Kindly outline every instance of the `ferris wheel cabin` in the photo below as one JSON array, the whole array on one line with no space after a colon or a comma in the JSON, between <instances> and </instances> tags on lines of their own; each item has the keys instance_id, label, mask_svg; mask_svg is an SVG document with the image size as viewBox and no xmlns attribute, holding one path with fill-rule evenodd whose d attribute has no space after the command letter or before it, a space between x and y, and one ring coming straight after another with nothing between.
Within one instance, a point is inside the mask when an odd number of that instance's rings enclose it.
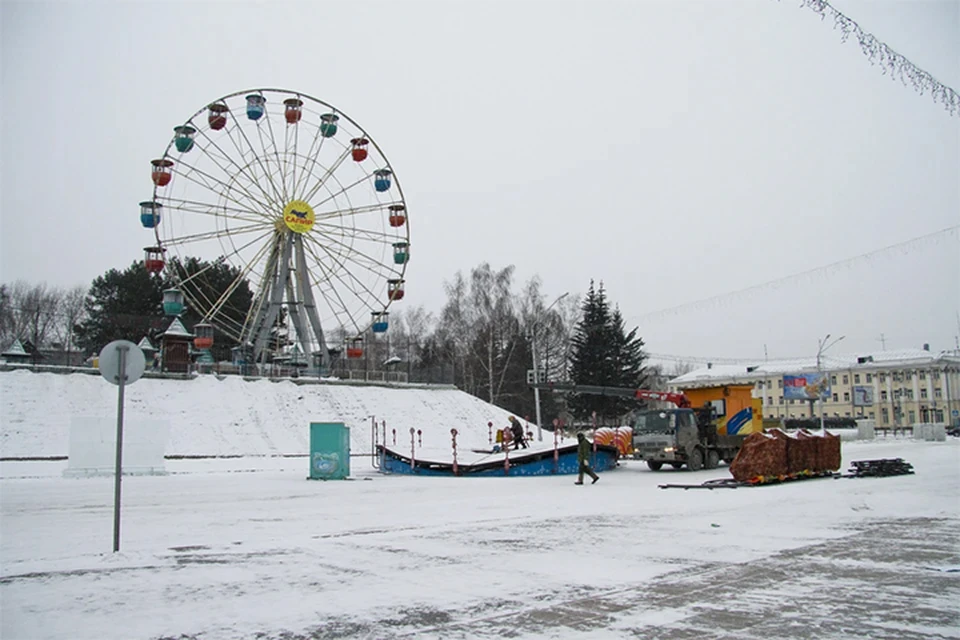
<instances>
[{"instance_id":1,"label":"ferris wheel cabin","mask_svg":"<svg viewBox=\"0 0 960 640\"><path fill-rule=\"evenodd\" d=\"M338 130L338 126L339 116L332 113L327 113L320 116L321 121L320 130L321 135L326 138L334 137Z\"/></svg>"},{"instance_id":2,"label":"ferris wheel cabin","mask_svg":"<svg viewBox=\"0 0 960 640\"><path fill-rule=\"evenodd\" d=\"M141 223L144 228L155 228L159 224L162 205L159 203L152 201L140 202L140 219Z\"/></svg>"},{"instance_id":3,"label":"ferris wheel cabin","mask_svg":"<svg viewBox=\"0 0 960 640\"><path fill-rule=\"evenodd\" d=\"M397 242L393 243L394 253L394 264L406 264L409 259L409 243L405 242Z\"/></svg>"},{"instance_id":4,"label":"ferris wheel cabin","mask_svg":"<svg viewBox=\"0 0 960 640\"><path fill-rule=\"evenodd\" d=\"M284 99L285 111L284 115L287 124L294 124L300 121L302 116L302 111L303 101L297 98Z\"/></svg>"},{"instance_id":5,"label":"ferris wheel cabin","mask_svg":"<svg viewBox=\"0 0 960 640\"><path fill-rule=\"evenodd\" d=\"M398 204L388 206L389 213L390 211L388 220L391 227L400 227L404 225L406 220L406 212L405 205Z\"/></svg>"},{"instance_id":6,"label":"ferris wheel cabin","mask_svg":"<svg viewBox=\"0 0 960 640\"><path fill-rule=\"evenodd\" d=\"M388 328L388 319L389 313L385 311L378 312L372 312L372 323L371 328L374 333L385 333Z\"/></svg>"},{"instance_id":7,"label":"ferris wheel cabin","mask_svg":"<svg viewBox=\"0 0 960 640\"><path fill-rule=\"evenodd\" d=\"M391 300L401 300L404 296L404 279L390 279L387 281L388 285L388 298Z\"/></svg>"},{"instance_id":8,"label":"ferris wheel cabin","mask_svg":"<svg viewBox=\"0 0 960 640\"><path fill-rule=\"evenodd\" d=\"M174 141L176 147L179 152L184 153L190 151L193 147L196 133L196 129L188 125L184 125L180 126L174 127L175 136Z\"/></svg>"},{"instance_id":9,"label":"ferris wheel cabin","mask_svg":"<svg viewBox=\"0 0 960 640\"><path fill-rule=\"evenodd\" d=\"M349 343L346 349L346 354L349 359L357 359L363 357L363 337L354 337Z\"/></svg>"},{"instance_id":10,"label":"ferris wheel cabin","mask_svg":"<svg viewBox=\"0 0 960 640\"><path fill-rule=\"evenodd\" d=\"M385 192L389 190L391 186L391 181L392 171L389 169L379 169L374 172L374 184L376 192Z\"/></svg>"},{"instance_id":11,"label":"ferris wheel cabin","mask_svg":"<svg viewBox=\"0 0 960 640\"><path fill-rule=\"evenodd\" d=\"M367 146L370 141L366 138L361 137L351 139L351 143L352 147L351 151L352 159L356 162L361 162L368 157L368 153Z\"/></svg>"},{"instance_id":12,"label":"ferris wheel cabin","mask_svg":"<svg viewBox=\"0 0 960 640\"><path fill-rule=\"evenodd\" d=\"M161 247L146 247L144 250L145 254L144 261L145 268L149 273L154 274L162 272L164 267L164 249Z\"/></svg>"},{"instance_id":13,"label":"ferris wheel cabin","mask_svg":"<svg viewBox=\"0 0 960 640\"><path fill-rule=\"evenodd\" d=\"M249 119L255 121L259 120L265 114L265 104L266 100L264 96L259 94L251 94L251 95L246 96L247 107L246 105L246 114Z\"/></svg>"},{"instance_id":14,"label":"ferris wheel cabin","mask_svg":"<svg viewBox=\"0 0 960 640\"><path fill-rule=\"evenodd\" d=\"M200 323L194 326L195 335L194 342L194 347L199 350L209 349L214 345L214 329L213 325L206 323Z\"/></svg>"},{"instance_id":15,"label":"ferris wheel cabin","mask_svg":"<svg viewBox=\"0 0 960 640\"><path fill-rule=\"evenodd\" d=\"M208 106L208 123L212 130L221 130L225 127L227 120L226 115L229 111L229 108L224 103L213 103Z\"/></svg>"},{"instance_id":16,"label":"ferris wheel cabin","mask_svg":"<svg viewBox=\"0 0 960 640\"><path fill-rule=\"evenodd\" d=\"M156 159L151 161L152 169L151 177L153 182L156 186L163 187L170 183L172 176L172 168L174 164L171 160L164 158L162 159Z\"/></svg>"},{"instance_id":17,"label":"ferris wheel cabin","mask_svg":"<svg viewBox=\"0 0 960 640\"><path fill-rule=\"evenodd\" d=\"M168 289L163 291L163 296L162 305L165 316L178 316L183 312L184 306L184 300L183 293L178 289Z\"/></svg>"}]
</instances>

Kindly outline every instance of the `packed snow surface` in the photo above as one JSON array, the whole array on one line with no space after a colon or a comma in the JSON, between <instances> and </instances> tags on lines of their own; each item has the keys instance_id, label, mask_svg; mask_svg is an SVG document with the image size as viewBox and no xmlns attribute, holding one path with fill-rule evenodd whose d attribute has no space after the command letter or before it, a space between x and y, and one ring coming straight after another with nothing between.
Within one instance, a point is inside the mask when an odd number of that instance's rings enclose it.
<instances>
[{"instance_id":1,"label":"packed snow surface","mask_svg":"<svg viewBox=\"0 0 960 640\"><path fill-rule=\"evenodd\" d=\"M960 638L960 441L924 442L901 438L841 444L845 468L851 460L901 457L913 464L917 474L885 478L809 480L768 487L713 490L658 489L658 483L697 483L729 475L727 470L653 472L630 460L594 485L574 486L571 476L486 478L384 476L364 457L354 458L350 481L307 481L308 461L305 454L310 421L342 421L350 425L354 449L369 450L369 416L446 444L454 426L474 445L487 444L487 421L503 426L507 414L453 389L417 390L206 379L179 382L142 380L128 388L129 414L170 420L170 454L243 455L237 458L167 459L169 475L123 477L121 550L113 554L113 478L62 478L67 461L10 461L14 458L67 455L71 415L112 415L117 389L94 376L0 372L2 457L0 464L0 635L4 639L129 639L516 638Z\"/></svg>"}]
</instances>

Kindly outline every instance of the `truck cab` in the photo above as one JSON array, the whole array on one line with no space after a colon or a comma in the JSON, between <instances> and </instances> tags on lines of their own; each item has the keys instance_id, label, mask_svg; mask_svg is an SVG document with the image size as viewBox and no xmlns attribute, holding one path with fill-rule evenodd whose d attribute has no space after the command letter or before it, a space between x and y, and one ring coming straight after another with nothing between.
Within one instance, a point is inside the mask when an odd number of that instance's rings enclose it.
<instances>
[{"instance_id":1,"label":"truck cab","mask_svg":"<svg viewBox=\"0 0 960 640\"><path fill-rule=\"evenodd\" d=\"M686 408L677 409L649 410L638 411L635 415L633 442L635 459L646 461L651 470L659 470L665 463L679 468L688 461L689 457L700 441L698 434L697 417L693 410Z\"/></svg>"}]
</instances>

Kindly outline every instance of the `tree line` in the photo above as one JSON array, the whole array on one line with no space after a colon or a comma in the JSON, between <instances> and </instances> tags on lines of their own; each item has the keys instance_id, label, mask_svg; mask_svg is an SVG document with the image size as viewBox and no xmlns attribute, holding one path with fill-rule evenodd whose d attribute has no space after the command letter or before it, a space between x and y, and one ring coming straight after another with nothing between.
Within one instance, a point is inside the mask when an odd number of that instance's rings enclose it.
<instances>
[{"instance_id":1,"label":"tree line","mask_svg":"<svg viewBox=\"0 0 960 640\"><path fill-rule=\"evenodd\" d=\"M516 288L513 265L498 269L485 262L466 273L458 272L445 285L446 301L437 314L418 305L391 312L389 332L366 336L367 363L379 369L390 361L405 363L408 370L441 367L451 370L454 384L464 391L534 422L536 409L529 377L533 368L534 350L541 379L565 383L637 388L656 387L663 376L657 368L649 366L637 328L627 329L618 307L610 304L603 284L590 281L585 296L570 293L548 300L537 275ZM112 269L95 279L89 288L58 289L24 283L0 284L0 348L7 348L16 339L27 339L38 347L95 354L111 340L149 338L157 345L157 338L171 323L162 311L163 291L174 286L163 277L149 274L140 260L123 270ZM563 397L541 392L541 412L545 425L564 413L579 423L592 421L595 411L597 424L613 424L638 403L628 398L578 394ZM239 275L229 265L187 259L187 271L204 273L213 298ZM254 299L249 286L237 287L226 307L240 324ZM220 332L215 342L215 361L229 361L236 339ZM331 328L327 334L328 346L343 344L348 337L342 328ZM181 318L188 331L201 319L189 307ZM276 346L285 344L278 334Z\"/></svg>"}]
</instances>

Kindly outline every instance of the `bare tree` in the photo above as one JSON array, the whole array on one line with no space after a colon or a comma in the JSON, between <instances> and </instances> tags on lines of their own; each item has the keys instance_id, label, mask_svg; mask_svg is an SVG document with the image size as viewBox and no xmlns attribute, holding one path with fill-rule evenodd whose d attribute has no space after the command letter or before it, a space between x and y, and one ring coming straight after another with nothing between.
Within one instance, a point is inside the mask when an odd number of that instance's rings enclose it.
<instances>
[{"instance_id":1,"label":"bare tree","mask_svg":"<svg viewBox=\"0 0 960 640\"><path fill-rule=\"evenodd\" d=\"M48 288L45 283L33 285L19 279L11 285L3 285L2 306L0 313L0 337L6 347L16 339L24 341L29 340L37 350L42 346L49 346L58 320L60 299L63 295L62 291Z\"/></svg>"}]
</instances>

